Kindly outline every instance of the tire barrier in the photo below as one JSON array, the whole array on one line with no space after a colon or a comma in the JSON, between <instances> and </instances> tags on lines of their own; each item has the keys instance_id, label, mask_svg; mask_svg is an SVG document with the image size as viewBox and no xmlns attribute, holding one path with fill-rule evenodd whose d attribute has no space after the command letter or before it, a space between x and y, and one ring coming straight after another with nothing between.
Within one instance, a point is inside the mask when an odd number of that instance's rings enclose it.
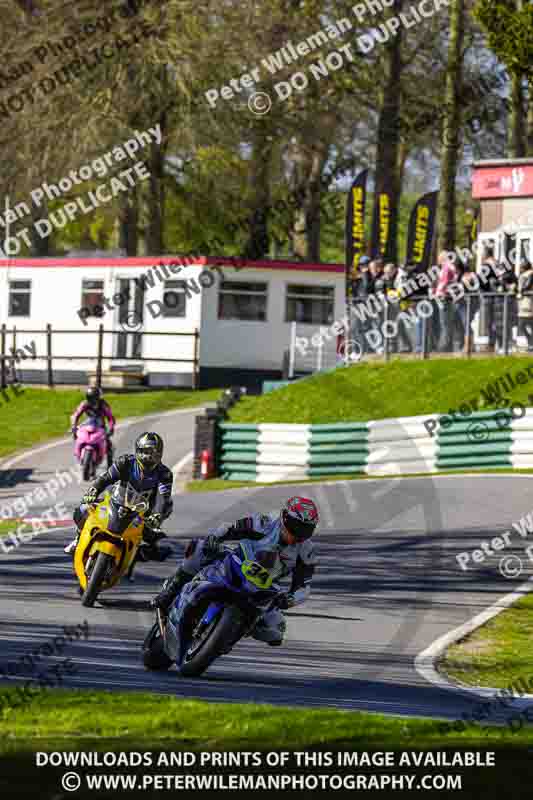
<instances>
[{"instance_id":1,"label":"tire barrier","mask_svg":"<svg viewBox=\"0 0 533 800\"><path fill-rule=\"evenodd\" d=\"M269 482L291 479L298 480L342 474L350 475L363 474L380 476L438 472L457 469L510 468L533 468L533 409L521 407L523 412L520 416L508 410L477 412L466 418L453 419L442 417L447 423L443 426L439 421L430 435L426 426L427 415L374 421L318 425L286 424L235 424L223 422L219 424L218 447L219 474L223 479Z\"/></svg>"}]
</instances>

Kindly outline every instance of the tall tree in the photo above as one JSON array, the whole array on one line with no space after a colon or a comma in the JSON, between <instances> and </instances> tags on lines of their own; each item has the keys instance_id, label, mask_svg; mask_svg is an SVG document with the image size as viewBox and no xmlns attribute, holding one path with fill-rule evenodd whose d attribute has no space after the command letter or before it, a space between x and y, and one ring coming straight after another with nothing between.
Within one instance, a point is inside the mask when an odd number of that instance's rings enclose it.
<instances>
[{"instance_id":1,"label":"tall tree","mask_svg":"<svg viewBox=\"0 0 533 800\"><path fill-rule=\"evenodd\" d=\"M384 48L384 82L380 107L377 137L375 190L376 194L391 190L390 217L390 232L391 250L395 261L397 250L397 216L401 186L399 169L401 165L400 152L400 93L398 85L401 78L402 66L401 52L404 26L400 26L396 35L389 38ZM393 16L398 18L403 9L403 0L395 0L391 10Z\"/></svg>"},{"instance_id":2,"label":"tall tree","mask_svg":"<svg viewBox=\"0 0 533 800\"><path fill-rule=\"evenodd\" d=\"M511 111L509 118L508 143L508 156L515 158L526 156L528 148L528 137L526 133L526 114L527 116L525 85L527 81L533 80L533 5L523 0L506 0L506 2L496 2L492 0L478 0L474 10L475 15L487 34L488 44L500 60L506 67L511 79L511 89L510 93ZM529 96L529 105L531 109L531 90Z\"/></svg>"},{"instance_id":3,"label":"tall tree","mask_svg":"<svg viewBox=\"0 0 533 800\"><path fill-rule=\"evenodd\" d=\"M461 110L460 101L463 65L463 47L465 16L465 0L452 0L450 11L450 28L445 88L444 111L442 137L439 205L438 214L438 247L450 250L454 249L456 234L455 226L456 212L456 181L459 157L461 125Z\"/></svg>"}]
</instances>

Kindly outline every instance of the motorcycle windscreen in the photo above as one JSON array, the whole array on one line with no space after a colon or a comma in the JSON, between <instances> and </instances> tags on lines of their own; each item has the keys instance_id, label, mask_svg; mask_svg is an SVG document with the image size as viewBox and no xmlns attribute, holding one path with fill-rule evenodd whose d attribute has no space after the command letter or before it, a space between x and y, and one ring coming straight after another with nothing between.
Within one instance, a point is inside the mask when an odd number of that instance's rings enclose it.
<instances>
[{"instance_id":1,"label":"motorcycle windscreen","mask_svg":"<svg viewBox=\"0 0 533 800\"><path fill-rule=\"evenodd\" d=\"M136 515L136 512L126 508L117 504L111 499L109 506L108 523L107 528L110 533L121 534L127 529L133 519Z\"/></svg>"},{"instance_id":2,"label":"motorcycle windscreen","mask_svg":"<svg viewBox=\"0 0 533 800\"><path fill-rule=\"evenodd\" d=\"M113 487L111 494L111 498L116 504L138 513L147 511L151 492L141 492L135 489L130 483L124 484L120 483L116 483Z\"/></svg>"},{"instance_id":3,"label":"motorcycle windscreen","mask_svg":"<svg viewBox=\"0 0 533 800\"><path fill-rule=\"evenodd\" d=\"M129 483L125 484L117 483L113 488L110 498L110 505L108 528L110 532L119 534L123 533L137 514L146 511L148 507L148 501L145 493L139 492Z\"/></svg>"}]
</instances>

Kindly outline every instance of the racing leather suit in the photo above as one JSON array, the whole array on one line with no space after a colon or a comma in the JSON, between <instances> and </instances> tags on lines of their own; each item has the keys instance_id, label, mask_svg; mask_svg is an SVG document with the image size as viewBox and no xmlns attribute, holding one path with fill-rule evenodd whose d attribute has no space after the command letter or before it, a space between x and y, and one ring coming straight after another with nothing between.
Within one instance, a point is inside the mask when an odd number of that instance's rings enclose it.
<instances>
[{"instance_id":1,"label":"racing leather suit","mask_svg":"<svg viewBox=\"0 0 533 800\"><path fill-rule=\"evenodd\" d=\"M113 434L116 422L109 404L102 398L96 408L92 406L86 401L81 402L71 417L71 427L73 431L77 429L80 417L84 414L89 418L94 420L106 430L107 444L107 463L109 468L113 462L113 450L110 438ZM108 424L108 429L106 429L106 419Z\"/></svg>"},{"instance_id":2,"label":"racing leather suit","mask_svg":"<svg viewBox=\"0 0 533 800\"><path fill-rule=\"evenodd\" d=\"M170 469L162 464L157 465L151 472L143 471L133 454L122 456L115 461L108 470L95 481L92 485L99 493L108 487L118 482L124 485L131 484L135 490L145 495L149 505L147 515L153 513L159 513L163 521L172 513L173 505L171 498L173 479L173 475ZM87 518L88 510L87 505L82 504L73 512L73 518L80 532ZM143 539L150 544L155 540L150 529L145 526L143 533Z\"/></svg>"},{"instance_id":3,"label":"racing leather suit","mask_svg":"<svg viewBox=\"0 0 533 800\"><path fill-rule=\"evenodd\" d=\"M289 591L290 607L303 603L309 595L316 562L313 542L310 538L304 542L293 545L284 545L280 538L282 530L279 511L268 514L257 514L239 519L231 524L225 524L209 531L210 536L214 536L221 543L231 540L239 540L248 557L253 560L254 553L268 551L276 553L272 573L275 580L291 575L291 582ZM180 589L202 568L219 557L216 553L211 560L204 550L205 539L191 541L187 549L181 567L169 584L167 591L169 601L176 597ZM286 628L285 618L279 609L274 609L263 615L253 632L253 638L275 645L282 644Z\"/></svg>"}]
</instances>

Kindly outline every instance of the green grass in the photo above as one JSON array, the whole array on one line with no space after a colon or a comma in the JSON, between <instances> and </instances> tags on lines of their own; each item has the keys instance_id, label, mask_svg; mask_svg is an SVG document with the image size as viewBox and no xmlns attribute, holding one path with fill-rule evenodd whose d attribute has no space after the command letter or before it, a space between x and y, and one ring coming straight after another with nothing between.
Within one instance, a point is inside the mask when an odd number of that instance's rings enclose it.
<instances>
[{"instance_id":1,"label":"green grass","mask_svg":"<svg viewBox=\"0 0 533 800\"><path fill-rule=\"evenodd\" d=\"M314 424L379 419L442 413L476 399L482 409L481 389L510 371L512 375L533 363L530 357L510 356L467 359L442 359L411 361L395 360L388 363L365 363L335 370L325 375L317 375L258 397L245 397L229 411L229 421L236 423L291 423ZM527 403L528 394L533 393L533 380L505 395L510 399Z\"/></svg>"},{"instance_id":2,"label":"green grass","mask_svg":"<svg viewBox=\"0 0 533 800\"><path fill-rule=\"evenodd\" d=\"M472 633L449 648L444 657L438 664L438 668L452 678L468 685L501 688L508 687L520 678L533 681L533 640L531 634L533 623L533 595L528 595ZM533 693L532 687L528 693Z\"/></svg>"},{"instance_id":3,"label":"green grass","mask_svg":"<svg viewBox=\"0 0 533 800\"><path fill-rule=\"evenodd\" d=\"M13 521L0 521L0 537L7 535L10 531L15 529L17 523Z\"/></svg>"},{"instance_id":4,"label":"green grass","mask_svg":"<svg viewBox=\"0 0 533 800\"><path fill-rule=\"evenodd\" d=\"M0 692L0 754L51 748L60 743L59 749L145 749L154 743L159 747L195 749L297 749L323 745L369 749L385 746L389 748L422 747L444 743L448 745L499 742L502 736L502 730L471 727L462 732L442 732L439 721L397 717L359 712L301 709L252 704L224 704L131 692L127 693L49 690L38 693L30 702L17 708L9 708L6 692L4 688ZM522 732L512 737L517 744L527 740ZM87 739L80 736L94 738L89 748ZM31 742L39 736L37 746Z\"/></svg>"},{"instance_id":5,"label":"green grass","mask_svg":"<svg viewBox=\"0 0 533 800\"><path fill-rule=\"evenodd\" d=\"M333 481L360 480L385 480L393 478L433 478L442 475L465 474L496 474L500 473L521 474L533 474L533 469L520 469L488 467L484 469L467 469L443 470L437 473L414 473L382 476L366 475L340 474L300 480L290 479L274 482L234 481L217 478L206 480L194 480L187 483L186 490L193 492L221 491L246 487L288 485L311 483L321 483Z\"/></svg>"},{"instance_id":6,"label":"green grass","mask_svg":"<svg viewBox=\"0 0 533 800\"><path fill-rule=\"evenodd\" d=\"M23 394L17 397L7 390L8 402L0 396L0 458L16 450L27 448L51 438L65 436L70 431L70 416L84 397L85 392L71 389L54 389L24 388ZM130 393L105 393L106 400L110 403L119 427L121 419L174 409L199 406L207 402L213 402L220 397L220 389L202 391L170 390L159 390Z\"/></svg>"}]
</instances>

